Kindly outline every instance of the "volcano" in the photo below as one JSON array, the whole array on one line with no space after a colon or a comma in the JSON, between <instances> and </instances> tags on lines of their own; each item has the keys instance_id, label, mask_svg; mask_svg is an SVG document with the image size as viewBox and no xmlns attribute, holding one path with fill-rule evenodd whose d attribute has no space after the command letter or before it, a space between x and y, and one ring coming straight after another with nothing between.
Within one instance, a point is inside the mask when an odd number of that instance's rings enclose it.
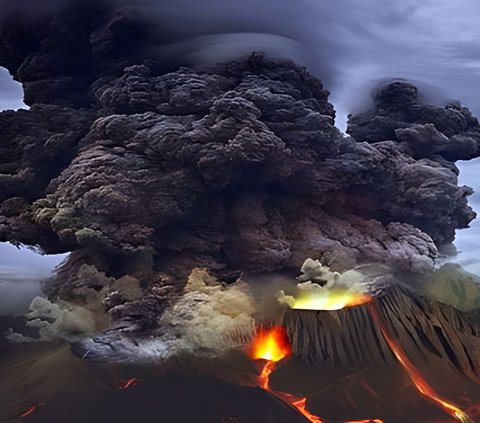
<instances>
[{"instance_id":1,"label":"volcano","mask_svg":"<svg viewBox=\"0 0 480 423\"><path fill-rule=\"evenodd\" d=\"M6 9L0 23L0 62L23 87L28 110L0 112L0 240L38 249L47 254L70 253L46 286L48 299L34 302L26 324L35 334L8 331L8 340L67 340L82 366L147 361L185 360L189 357L216 360L234 350L243 356L231 381L216 368L213 375L222 381L201 380L194 390L202 391L202 383L216 393L229 388L225 402L246 421L280 421L285 414L293 420L406 422L414 415L422 422L476 419L480 367L478 318L474 312L462 312L414 291L395 280L435 276L440 246L453 242L456 229L466 228L476 215L467 203L473 189L459 185L456 162L480 156L480 122L460 103L427 104L416 86L406 80L389 80L374 91L370 110L350 115L346 135L335 126L336 112L320 79L293 61L256 52L220 63L194 66L165 59L178 33L171 25L160 28L142 11L111 0L56 1L46 10L35 9L25 15L14 7ZM333 290L324 298L295 297L284 293L283 303L263 284L263 301L281 311L279 320L269 318L243 279L297 271L309 256L331 269L331 279L371 264L384 268L389 280L368 290ZM11 410L26 419L50 414L52 398L34 398L24 405L21 388ZM127 397L145 389L135 374L113 387ZM319 271L310 282L328 290L332 281ZM207 410L201 400L197 407L210 419L224 416ZM238 396L248 397L251 405L243 414ZM165 414L174 422L176 408L170 403ZM262 414L254 414L257 403L263 403ZM101 412L109 414L109 400ZM272 337L267 328L278 327ZM164 393L169 383L160 382Z\"/></svg>"},{"instance_id":2,"label":"volcano","mask_svg":"<svg viewBox=\"0 0 480 423\"><path fill-rule=\"evenodd\" d=\"M312 310L309 303L302 302L308 309L287 308L282 321L289 339L292 353L298 358L314 367L330 365L336 368L347 369L353 374L380 371L385 372L383 377L389 378L393 368L400 365L419 394L428 401L442 410L456 421L471 422L478 416L479 408L467 402L473 417L453 400L449 400L436 391L443 388L446 380L455 381L461 379L474 386L478 385L480 364L478 354L480 339L480 327L474 315L457 311L451 307L422 297L402 285L381 288L367 301L359 305L352 298L352 304L339 310ZM325 416L325 408L313 407ZM371 395L375 396L374 389L365 385Z\"/></svg>"}]
</instances>

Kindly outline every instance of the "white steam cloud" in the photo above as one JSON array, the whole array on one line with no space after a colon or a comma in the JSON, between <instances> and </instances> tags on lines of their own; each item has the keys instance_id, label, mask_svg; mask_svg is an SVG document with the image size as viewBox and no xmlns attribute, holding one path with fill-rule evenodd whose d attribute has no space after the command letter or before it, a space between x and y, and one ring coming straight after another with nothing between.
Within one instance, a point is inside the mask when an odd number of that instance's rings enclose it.
<instances>
[{"instance_id":1,"label":"white steam cloud","mask_svg":"<svg viewBox=\"0 0 480 423\"><path fill-rule=\"evenodd\" d=\"M319 260L315 260L308 258L304 263L301 269L302 275L296 279L301 282L296 286L294 295L288 295L282 290L278 293L277 298L279 302L287 305L292 308L303 308L323 310L333 310L345 307L350 301L359 295L368 295L370 292L370 287L374 280L389 273L385 267L379 266L363 266L363 272L361 271L362 267L341 273L331 271L328 266L322 265ZM372 278L372 270L375 269L376 277Z\"/></svg>"},{"instance_id":2,"label":"white steam cloud","mask_svg":"<svg viewBox=\"0 0 480 423\"><path fill-rule=\"evenodd\" d=\"M251 342L255 334L255 305L247 285L240 281L230 285L223 285L210 276L205 270L195 269L190 276L185 290L162 315L158 323L162 334L145 339L132 339L125 335L99 337L92 340L84 340L84 346L87 350L84 357L92 359L123 362L163 362L175 357L192 357L213 358L218 357L230 350L244 347Z\"/></svg>"}]
</instances>

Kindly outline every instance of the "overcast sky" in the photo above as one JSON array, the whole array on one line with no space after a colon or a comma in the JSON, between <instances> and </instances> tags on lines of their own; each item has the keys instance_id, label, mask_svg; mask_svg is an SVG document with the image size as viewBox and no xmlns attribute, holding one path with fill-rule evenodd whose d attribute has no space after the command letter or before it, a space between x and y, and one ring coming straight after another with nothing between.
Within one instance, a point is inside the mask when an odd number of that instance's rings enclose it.
<instances>
[{"instance_id":1,"label":"overcast sky","mask_svg":"<svg viewBox=\"0 0 480 423\"><path fill-rule=\"evenodd\" d=\"M23 93L22 88L20 84L13 81L12 77L11 77L6 69L0 67L0 110L11 109L16 109L24 107L23 100Z\"/></svg>"}]
</instances>

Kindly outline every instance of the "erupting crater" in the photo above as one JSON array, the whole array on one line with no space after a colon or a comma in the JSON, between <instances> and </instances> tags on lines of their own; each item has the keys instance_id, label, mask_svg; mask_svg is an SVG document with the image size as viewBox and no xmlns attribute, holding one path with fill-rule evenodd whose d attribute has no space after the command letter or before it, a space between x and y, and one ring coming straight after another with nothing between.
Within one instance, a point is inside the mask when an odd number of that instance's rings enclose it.
<instances>
[{"instance_id":1,"label":"erupting crater","mask_svg":"<svg viewBox=\"0 0 480 423\"><path fill-rule=\"evenodd\" d=\"M334 289L325 294L304 294L295 299L289 304L292 309L301 310L335 311L343 309L362 305L371 302L372 297L366 293L354 292L344 289Z\"/></svg>"},{"instance_id":2,"label":"erupting crater","mask_svg":"<svg viewBox=\"0 0 480 423\"><path fill-rule=\"evenodd\" d=\"M373 294L334 289L301 289L302 293L297 297L290 297L281 292L279 299L285 306L283 324L288 337L293 355L312 366L327 364L354 372L360 372L381 367L387 372L399 364L420 397L437 407L445 414L460 422L473 422L467 410L463 410L461 405L439 393L444 381L451 369L478 384L479 363L473 345L478 345L479 327L467 313L462 313L446 305L438 303L417 295L404 286L394 284L382 288ZM268 375L274 370L270 368Z\"/></svg>"}]
</instances>

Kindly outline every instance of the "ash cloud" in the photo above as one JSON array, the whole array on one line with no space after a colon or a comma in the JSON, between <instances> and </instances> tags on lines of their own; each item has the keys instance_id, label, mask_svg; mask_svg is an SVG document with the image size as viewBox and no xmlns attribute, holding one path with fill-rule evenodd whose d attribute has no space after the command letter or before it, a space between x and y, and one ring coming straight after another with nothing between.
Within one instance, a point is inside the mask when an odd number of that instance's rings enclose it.
<instances>
[{"instance_id":1,"label":"ash cloud","mask_svg":"<svg viewBox=\"0 0 480 423\"><path fill-rule=\"evenodd\" d=\"M303 64L323 81L332 94L332 100L338 112L337 123L343 130L347 113L356 112L367 107L366 101L372 88L387 78L405 78L422 87L427 100L439 103L451 98L459 99L476 113L480 115L480 98L475 91L480 75L480 61L478 42L480 31L477 21L480 11L480 3L475 0L459 0L455 2L444 0L427 0L420 3L412 0L365 0L361 2L354 0L258 0L232 1L208 0L200 3L189 0L109 0L113 7L131 7L150 20L152 35L151 52L165 59L198 66L229 59L253 50L263 50L274 56L287 57ZM30 19L39 15L52 13L57 9L76 0L19 0L0 2L0 16L15 13ZM22 108L22 93L19 85L13 82L7 72L0 69L0 109ZM18 301L5 300L0 305L0 315L13 304L19 304L14 309L24 308L27 302L18 285ZM14 253L3 253L0 248L1 259L8 262ZM3 278L0 287L4 291L13 283ZM33 284L28 295L38 295L38 285ZM29 263L25 267L30 269L33 264Z\"/></svg>"}]
</instances>

